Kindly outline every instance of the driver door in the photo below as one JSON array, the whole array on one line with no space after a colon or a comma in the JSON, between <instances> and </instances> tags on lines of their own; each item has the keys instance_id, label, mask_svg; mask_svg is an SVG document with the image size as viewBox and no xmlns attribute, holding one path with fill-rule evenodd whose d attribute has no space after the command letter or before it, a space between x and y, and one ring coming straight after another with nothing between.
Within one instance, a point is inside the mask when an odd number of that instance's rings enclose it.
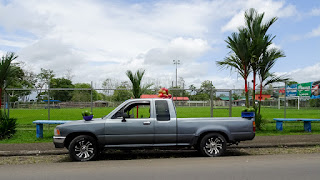
<instances>
[{"instance_id":1,"label":"driver door","mask_svg":"<svg viewBox=\"0 0 320 180\"><path fill-rule=\"evenodd\" d=\"M115 114L115 116L107 120L105 127L106 136L106 142L107 146L109 145L122 146L139 145L152 146L154 142L154 131L155 119L150 117L150 101L140 102L132 102Z\"/></svg>"}]
</instances>

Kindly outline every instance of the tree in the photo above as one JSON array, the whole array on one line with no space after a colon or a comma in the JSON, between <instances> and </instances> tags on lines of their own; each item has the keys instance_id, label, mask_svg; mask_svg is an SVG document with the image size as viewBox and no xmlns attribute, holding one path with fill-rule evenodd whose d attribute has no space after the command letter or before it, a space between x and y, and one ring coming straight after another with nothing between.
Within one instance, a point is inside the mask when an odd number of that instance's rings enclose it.
<instances>
[{"instance_id":1,"label":"tree","mask_svg":"<svg viewBox=\"0 0 320 180\"><path fill-rule=\"evenodd\" d=\"M0 140L6 138L10 138L16 131L16 120L18 119L13 118L9 118L5 113L3 114L1 110L2 98L2 90L7 87L6 86L6 80L10 79L10 77L14 77L16 72L17 72L17 68L16 67L11 65L12 61L16 59L19 56L16 56L14 52L10 52L5 55L1 57L0 66Z\"/></svg>"},{"instance_id":2,"label":"tree","mask_svg":"<svg viewBox=\"0 0 320 180\"><path fill-rule=\"evenodd\" d=\"M16 72L7 79L7 88L16 88L27 89L34 88L36 81L35 74L31 71L24 69L23 68L24 63L22 62L18 62L20 63L12 63L13 68L17 69L16 70ZM17 101L20 97L24 102L26 99L25 97L31 94L31 91L29 90L25 90L23 91L7 91L11 98L10 100L12 100Z\"/></svg>"},{"instance_id":3,"label":"tree","mask_svg":"<svg viewBox=\"0 0 320 180\"><path fill-rule=\"evenodd\" d=\"M50 82L50 88L74 88L74 85L73 85L71 80L63 78L52 78ZM57 100L63 101L64 102L69 101L71 100L73 95L72 96L72 91L66 90L61 91L55 90L50 92L50 96Z\"/></svg>"},{"instance_id":4,"label":"tree","mask_svg":"<svg viewBox=\"0 0 320 180\"><path fill-rule=\"evenodd\" d=\"M250 52L251 56L250 60L250 64L253 74L253 87L252 98L255 99L255 98L256 76L257 72L260 67L260 64L264 53L267 49L272 43L272 40L276 37L274 36L268 35L266 34L271 25L276 22L277 18L278 17L274 17L264 23L262 23L264 17L264 13L259 14L255 9L252 8L245 12L245 29L247 30L249 39L250 41ZM254 102L252 106L255 106Z\"/></svg>"},{"instance_id":5,"label":"tree","mask_svg":"<svg viewBox=\"0 0 320 180\"><path fill-rule=\"evenodd\" d=\"M72 69L69 68L65 71L67 71L65 75L65 78L71 81L72 81L72 79L74 76L72 72Z\"/></svg>"},{"instance_id":6,"label":"tree","mask_svg":"<svg viewBox=\"0 0 320 180\"><path fill-rule=\"evenodd\" d=\"M112 80L109 78L108 78L104 80L102 84L102 86L104 89L108 89L103 91L108 95L106 96L109 96L111 95L111 90L109 90L113 88Z\"/></svg>"},{"instance_id":7,"label":"tree","mask_svg":"<svg viewBox=\"0 0 320 180\"><path fill-rule=\"evenodd\" d=\"M191 93L189 94L194 95L197 93L196 88L193 84L189 86L189 88L191 91Z\"/></svg>"},{"instance_id":8,"label":"tree","mask_svg":"<svg viewBox=\"0 0 320 180\"><path fill-rule=\"evenodd\" d=\"M11 65L12 61L19 57L14 54L16 53L10 52L3 56L2 56L0 64L0 108L1 110L2 98L2 91L6 84L5 83L6 80L10 78L8 77L15 76L13 75L17 72L17 68L16 67Z\"/></svg>"},{"instance_id":9,"label":"tree","mask_svg":"<svg viewBox=\"0 0 320 180\"><path fill-rule=\"evenodd\" d=\"M232 99L233 97L235 101L236 100L240 99L240 95L236 93L233 93L232 95Z\"/></svg>"},{"instance_id":10,"label":"tree","mask_svg":"<svg viewBox=\"0 0 320 180\"><path fill-rule=\"evenodd\" d=\"M39 88L43 88L46 83L47 85L50 81L55 75L53 72L53 70L41 68L41 72L37 75L38 82L38 86Z\"/></svg>"},{"instance_id":11,"label":"tree","mask_svg":"<svg viewBox=\"0 0 320 180\"><path fill-rule=\"evenodd\" d=\"M41 68L41 72L37 75L38 84L35 86L40 89L38 92L38 100L41 94L42 95L44 94L41 91L41 89L47 84L48 86L48 84L55 75L53 72L53 70Z\"/></svg>"},{"instance_id":12,"label":"tree","mask_svg":"<svg viewBox=\"0 0 320 180\"><path fill-rule=\"evenodd\" d=\"M190 96L190 100L197 101L206 101L210 99L211 98L207 96L209 95L201 93L199 94L198 94Z\"/></svg>"},{"instance_id":13,"label":"tree","mask_svg":"<svg viewBox=\"0 0 320 180\"><path fill-rule=\"evenodd\" d=\"M127 87L123 84L119 86L118 86L114 92L112 98L114 101L118 102L127 100L131 98L132 96L132 92L131 92L127 90L121 90L123 89L127 89Z\"/></svg>"},{"instance_id":14,"label":"tree","mask_svg":"<svg viewBox=\"0 0 320 180\"><path fill-rule=\"evenodd\" d=\"M268 50L263 54L261 62L260 62L258 71L260 82L260 93L258 113L258 118L260 115L261 103L262 89L267 85L271 84L275 82L282 82L288 80L288 78L280 77L275 76L273 73L270 73L271 68L273 67L277 59L285 56L283 52L275 48L271 48L273 49Z\"/></svg>"},{"instance_id":15,"label":"tree","mask_svg":"<svg viewBox=\"0 0 320 180\"><path fill-rule=\"evenodd\" d=\"M205 101L210 100L211 90L212 90L213 95L213 99L216 99L215 92L216 92L215 88L210 80L206 80L202 82L200 87L198 90L194 85L190 85L189 88L192 91L189 94L190 100L199 101Z\"/></svg>"},{"instance_id":16,"label":"tree","mask_svg":"<svg viewBox=\"0 0 320 180\"><path fill-rule=\"evenodd\" d=\"M233 34L226 39L227 47L231 50L230 55L226 57L223 61L217 61L217 65L218 65L224 68L236 69L243 79L244 79L245 83L245 85L246 107L249 108L249 103L248 86L247 79L251 69L250 66L251 55L250 48L250 43L249 34L247 30L243 28L239 28L239 32L237 33L231 33Z\"/></svg>"},{"instance_id":17,"label":"tree","mask_svg":"<svg viewBox=\"0 0 320 180\"><path fill-rule=\"evenodd\" d=\"M91 100L91 90L76 90L73 92L72 99L70 100L77 102L90 102ZM91 85L87 83L77 83L73 86L76 88L78 88L91 89ZM93 101L99 100L101 98L96 90L92 90L92 96Z\"/></svg>"},{"instance_id":18,"label":"tree","mask_svg":"<svg viewBox=\"0 0 320 180\"><path fill-rule=\"evenodd\" d=\"M200 88L199 92L197 93L202 93L207 94L210 98L211 90L214 91L211 93L215 93L215 90L216 92L214 85L213 87L212 81L208 80L206 80L202 82Z\"/></svg>"},{"instance_id":19,"label":"tree","mask_svg":"<svg viewBox=\"0 0 320 180\"><path fill-rule=\"evenodd\" d=\"M277 18L278 17L274 17L264 23L263 24L264 13L259 14L256 10L252 8L245 12L244 16L245 18L245 27L238 28L239 32L237 33L233 33L226 41L228 45L227 47L231 49L232 54L223 61L217 61L218 65L226 66L237 69L240 75L244 78L245 82L246 102L246 106L249 107L248 99L247 80L248 75L252 70L253 74L253 92L252 94L253 100L255 95L256 79L257 71L259 71L260 66L263 56L264 52L266 52L268 48L272 43L272 40L276 37L271 35L266 34L271 25L276 22Z\"/></svg>"},{"instance_id":20,"label":"tree","mask_svg":"<svg viewBox=\"0 0 320 180\"><path fill-rule=\"evenodd\" d=\"M126 73L127 76L130 80L132 84L132 93L135 99L136 98L140 98L140 97L146 90L154 84L148 84L141 87L141 82L145 72L145 70L139 70L134 74L133 75L132 71L128 70Z\"/></svg>"}]
</instances>

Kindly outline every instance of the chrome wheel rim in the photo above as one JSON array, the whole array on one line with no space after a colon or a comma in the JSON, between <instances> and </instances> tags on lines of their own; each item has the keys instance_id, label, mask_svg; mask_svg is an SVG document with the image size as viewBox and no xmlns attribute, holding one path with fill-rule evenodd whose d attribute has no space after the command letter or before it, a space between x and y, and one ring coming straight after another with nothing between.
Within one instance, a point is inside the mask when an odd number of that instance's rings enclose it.
<instances>
[{"instance_id":1,"label":"chrome wheel rim","mask_svg":"<svg viewBox=\"0 0 320 180\"><path fill-rule=\"evenodd\" d=\"M79 141L78 141L75 147L75 151L76 155L79 159L87 159L93 156L94 154L94 149L93 145L90 141L86 140L81 140Z\"/></svg>"},{"instance_id":2,"label":"chrome wheel rim","mask_svg":"<svg viewBox=\"0 0 320 180\"><path fill-rule=\"evenodd\" d=\"M207 154L211 156L219 154L223 149L223 145L224 141L221 138L217 137L210 137L212 138L208 138L204 147L203 148Z\"/></svg>"}]
</instances>

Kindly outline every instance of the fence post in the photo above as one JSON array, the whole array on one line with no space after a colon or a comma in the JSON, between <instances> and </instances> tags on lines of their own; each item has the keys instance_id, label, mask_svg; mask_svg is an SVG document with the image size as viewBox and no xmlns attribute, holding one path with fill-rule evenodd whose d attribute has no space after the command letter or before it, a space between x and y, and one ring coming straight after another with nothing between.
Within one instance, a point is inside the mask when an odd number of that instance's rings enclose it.
<instances>
[{"instance_id":1,"label":"fence post","mask_svg":"<svg viewBox=\"0 0 320 180\"><path fill-rule=\"evenodd\" d=\"M50 120L50 84L48 81L48 120Z\"/></svg>"},{"instance_id":2,"label":"fence post","mask_svg":"<svg viewBox=\"0 0 320 180\"><path fill-rule=\"evenodd\" d=\"M210 96L210 112L212 118L213 116L213 93L212 80L211 83Z\"/></svg>"},{"instance_id":3,"label":"fence post","mask_svg":"<svg viewBox=\"0 0 320 180\"><path fill-rule=\"evenodd\" d=\"M8 93L6 91L7 103L7 115L9 119L10 117L10 97Z\"/></svg>"},{"instance_id":4,"label":"fence post","mask_svg":"<svg viewBox=\"0 0 320 180\"><path fill-rule=\"evenodd\" d=\"M8 95L6 89L3 89L4 98L3 96L4 104L4 113L7 114L8 117L9 117L8 102ZM4 81L4 87L6 87L6 81ZM0 105L0 110L1 108L1 103ZM7 113L6 112L7 109Z\"/></svg>"},{"instance_id":5,"label":"fence post","mask_svg":"<svg viewBox=\"0 0 320 180\"><path fill-rule=\"evenodd\" d=\"M285 81L285 87L284 100L284 118L286 118L286 99L287 85L287 81Z\"/></svg>"},{"instance_id":6,"label":"fence post","mask_svg":"<svg viewBox=\"0 0 320 180\"><path fill-rule=\"evenodd\" d=\"M3 93L3 101L4 105L3 110L4 108L4 112L6 115L7 101L6 94L7 96L6 91L4 88ZM2 97L1 96L1 98L2 98ZM1 102L2 102L2 101L1 100ZM1 106L1 105L0 104L0 106ZM1 108L0 107L0 109L1 109Z\"/></svg>"},{"instance_id":7,"label":"fence post","mask_svg":"<svg viewBox=\"0 0 320 180\"><path fill-rule=\"evenodd\" d=\"M93 113L93 83L91 80L91 113Z\"/></svg>"},{"instance_id":8,"label":"fence post","mask_svg":"<svg viewBox=\"0 0 320 180\"><path fill-rule=\"evenodd\" d=\"M232 99L232 90L230 90L229 93L229 117L232 117L232 102L233 104Z\"/></svg>"}]
</instances>

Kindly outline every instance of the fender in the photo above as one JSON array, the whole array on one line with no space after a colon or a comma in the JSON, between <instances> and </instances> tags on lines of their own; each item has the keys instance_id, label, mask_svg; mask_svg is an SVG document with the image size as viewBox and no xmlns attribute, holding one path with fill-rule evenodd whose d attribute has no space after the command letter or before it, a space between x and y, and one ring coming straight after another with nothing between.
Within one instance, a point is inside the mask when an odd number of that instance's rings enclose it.
<instances>
[{"instance_id":1,"label":"fender","mask_svg":"<svg viewBox=\"0 0 320 180\"><path fill-rule=\"evenodd\" d=\"M215 126L207 126L200 128L196 131L195 135L197 138L201 136L203 133L212 132L221 132L227 136L228 137L226 137L228 141L232 141L233 139L233 137L232 137L230 132L226 127L218 125L213 125Z\"/></svg>"}]
</instances>

